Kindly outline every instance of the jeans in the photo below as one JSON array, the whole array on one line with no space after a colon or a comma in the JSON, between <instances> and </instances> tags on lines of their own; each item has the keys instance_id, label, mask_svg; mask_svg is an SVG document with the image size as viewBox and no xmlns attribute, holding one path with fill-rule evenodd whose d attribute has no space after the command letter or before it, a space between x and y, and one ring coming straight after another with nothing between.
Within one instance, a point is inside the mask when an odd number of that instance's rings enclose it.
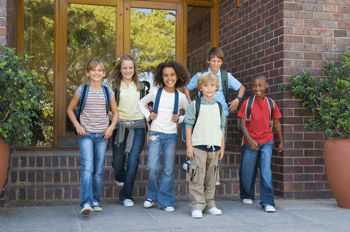
<instances>
[{"instance_id":1,"label":"jeans","mask_svg":"<svg viewBox=\"0 0 350 232\"><path fill-rule=\"evenodd\" d=\"M139 156L141 152L144 143L145 131L144 127L135 129L132 149L128 155L127 160L124 152L127 138L129 130L127 128L125 131L125 137L123 143L122 142L118 148L114 143L113 146L113 157L112 166L115 171L115 176L116 180L120 182L124 182L124 186L122 188L119 193L119 200L123 201L126 199L132 199L132 193L137 172L139 163ZM116 129L113 136L113 142L116 135L117 131ZM125 168L125 161L126 163L126 171Z\"/></svg>"},{"instance_id":2,"label":"jeans","mask_svg":"<svg viewBox=\"0 0 350 232\"><path fill-rule=\"evenodd\" d=\"M275 206L274 199L273 187L271 167L270 168L271 162L272 150L273 142L271 141L264 144L259 145L259 150L257 151L251 149L248 145L244 145L241 156L241 165L239 174L240 176L240 199L254 199L256 177L258 165L260 170L260 181L259 185L260 191L260 205L270 205Z\"/></svg>"},{"instance_id":3,"label":"jeans","mask_svg":"<svg viewBox=\"0 0 350 232\"><path fill-rule=\"evenodd\" d=\"M103 168L106 149L107 149L108 141L103 139L103 133L87 133L87 136L79 136L79 145L82 165L81 172L80 183L81 181L81 196L82 200L80 204L81 210L85 204L89 204L92 208L92 203L96 202L100 203L101 189L102 185L103 173Z\"/></svg>"},{"instance_id":4,"label":"jeans","mask_svg":"<svg viewBox=\"0 0 350 232\"><path fill-rule=\"evenodd\" d=\"M170 206L174 207L175 200L174 183L174 176L175 178L174 170L175 158L176 144L177 134L167 134L159 132L150 131L149 140L149 146L148 165L147 169L149 177L149 180L147 188L147 198L154 201L158 201L158 208L164 208ZM159 188L158 188L160 165L160 155L163 148L163 166Z\"/></svg>"}]
</instances>

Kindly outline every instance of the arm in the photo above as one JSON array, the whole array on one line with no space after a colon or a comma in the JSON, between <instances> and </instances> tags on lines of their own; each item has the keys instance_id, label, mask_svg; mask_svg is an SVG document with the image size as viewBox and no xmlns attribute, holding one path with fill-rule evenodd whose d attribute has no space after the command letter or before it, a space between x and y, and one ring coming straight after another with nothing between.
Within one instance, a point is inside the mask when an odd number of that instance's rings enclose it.
<instances>
[{"instance_id":1,"label":"arm","mask_svg":"<svg viewBox=\"0 0 350 232\"><path fill-rule=\"evenodd\" d=\"M157 114L153 113L151 114L148 109L147 104L153 100L154 102L154 92L151 92L144 97L138 102L138 106L141 112L147 120L151 119L152 120L156 119Z\"/></svg>"},{"instance_id":2,"label":"arm","mask_svg":"<svg viewBox=\"0 0 350 232\"><path fill-rule=\"evenodd\" d=\"M259 148L258 143L254 140L253 140L249 134L248 130L246 126L246 121L247 123L246 119L242 118L241 119L241 128L244 135L248 142L251 149L254 150L259 150Z\"/></svg>"},{"instance_id":3,"label":"arm","mask_svg":"<svg viewBox=\"0 0 350 232\"><path fill-rule=\"evenodd\" d=\"M188 86L185 86L183 87L184 93L189 103L193 102L192 101L190 96L190 92L188 88L186 87Z\"/></svg>"},{"instance_id":4,"label":"arm","mask_svg":"<svg viewBox=\"0 0 350 232\"><path fill-rule=\"evenodd\" d=\"M280 142L279 144L278 151L281 152L282 152L284 148L284 144L283 139L281 125L279 119L275 119L277 120L273 120L274 127Z\"/></svg>"},{"instance_id":5,"label":"arm","mask_svg":"<svg viewBox=\"0 0 350 232\"><path fill-rule=\"evenodd\" d=\"M218 159L219 160L223 159L225 148L225 133L223 133L222 136L222 145L220 151L220 155ZM187 134L186 135L187 137Z\"/></svg>"},{"instance_id":6,"label":"arm","mask_svg":"<svg viewBox=\"0 0 350 232\"><path fill-rule=\"evenodd\" d=\"M67 108L67 114L69 118L73 124L76 129L78 135L82 136L86 136L86 132L85 130L80 124L76 118L74 112L74 110L77 106L80 100L77 94L75 92L74 95Z\"/></svg>"},{"instance_id":7,"label":"arm","mask_svg":"<svg viewBox=\"0 0 350 232\"><path fill-rule=\"evenodd\" d=\"M189 104L189 103L186 97L180 97L180 107L178 108L186 110ZM175 115L173 115L173 120L174 122L181 123L184 121L185 117L185 115L177 115L177 118L176 117L174 118ZM185 113L186 115L186 112Z\"/></svg>"},{"instance_id":8,"label":"arm","mask_svg":"<svg viewBox=\"0 0 350 232\"><path fill-rule=\"evenodd\" d=\"M186 148L187 155L190 159L194 159L193 149L192 142L192 129L187 127L186 130L186 144L187 150Z\"/></svg>"},{"instance_id":9,"label":"arm","mask_svg":"<svg viewBox=\"0 0 350 232\"><path fill-rule=\"evenodd\" d=\"M103 140L104 139L108 139L112 136L114 128L116 127L119 117L118 109L116 101L114 97L110 100L111 109L113 114L113 115L111 124L103 134L104 136Z\"/></svg>"},{"instance_id":10,"label":"arm","mask_svg":"<svg viewBox=\"0 0 350 232\"><path fill-rule=\"evenodd\" d=\"M238 98L235 98L234 100L228 103L229 104L229 108L228 109L230 113L234 112L237 108L240 102ZM245 91L245 87L242 85L241 85L238 91L238 97L240 97L242 99L244 95Z\"/></svg>"}]
</instances>

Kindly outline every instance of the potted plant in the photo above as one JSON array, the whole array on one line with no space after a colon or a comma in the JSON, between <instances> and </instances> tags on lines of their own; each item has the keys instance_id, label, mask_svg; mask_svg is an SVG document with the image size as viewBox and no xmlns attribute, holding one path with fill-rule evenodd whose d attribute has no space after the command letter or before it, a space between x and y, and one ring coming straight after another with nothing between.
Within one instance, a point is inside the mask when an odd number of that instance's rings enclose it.
<instances>
[{"instance_id":1,"label":"potted plant","mask_svg":"<svg viewBox=\"0 0 350 232\"><path fill-rule=\"evenodd\" d=\"M282 90L288 90L292 92L294 96L302 100L302 105L314 114L305 126L307 129L324 131L329 138L324 145L324 159L328 181L339 206L345 208L350 208L350 115L350 53L345 53L340 56L340 62L332 63L328 61L322 70L326 73L327 77L321 78L311 77L309 71L305 72L301 75L293 75L288 78L292 84L282 86Z\"/></svg>"},{"instance_id":2,"label":"potted plant","mask_svg":"<svg viewBox=\"0 0 350 232\"><path fill-rule=\"evenodd\" d=\"M34 71L29 69L29 62L31 57L26 54L17 55L14 49L3 46L0 46L0 52L5 55L0 56L0 192L1 192L7 172L9 157L9 144L18 147L26 147L31 143L31 139L33 135L32 131L34 126L33 122L37 117L37 113L39 110L39 106L45 93L45 89L42 85L38 83L38 78Z\"/></svg>"}]
</instances>

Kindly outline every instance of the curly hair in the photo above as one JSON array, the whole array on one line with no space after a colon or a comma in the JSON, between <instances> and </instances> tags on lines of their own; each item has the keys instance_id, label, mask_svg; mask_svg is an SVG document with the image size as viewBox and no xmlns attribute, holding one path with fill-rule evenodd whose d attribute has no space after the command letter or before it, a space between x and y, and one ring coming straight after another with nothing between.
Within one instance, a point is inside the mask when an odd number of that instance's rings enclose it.
<instances>
[{"instance_id":1,"label":"curly hair","mask_svg":"<svg viewBox=\"0 0 350 232\"><path fill-rule=\"evenodd\" d=\"M159 87L165 87L165 84L163 80L163 72L164 68L173 68L175 71L176 75L178 79L175 85L175 88L183 87L184 86L189 82L191 77L189 72L188 71L184 66L179 63L175 61L167 61L169 62L164 62L159 64L156 68L154 72L154 81L158 88Z\"/></svg>"},{"instance_id":2,"label":"curly hair","mask_svg":"<svg viewBox=\"0 0 350 232\"><path fill-rule=\"evenodd\" d=\"M132 79L132 80L135 84L138 92L139 90L140 92L140 83L136 66L136 64L133 58L129 55L123 55L117 62L116 66L113 68L109 75L108 84L108 85L111 84L116 87L116 91L120 92L120 87L122 79L123 79L121 71L121 67L123 62L126 61L132 61L134 65L134 73Z\"/></svg>"},{"instance_id":3,"label":"curly hair","mask_svg":"<svg viewBox=\"0 0 350 232\"><path fill-rule=\"evenodd\" d=\"M197 89L200 90L202 85L212 81L216 84L216 90L220 89L219 88L219 82L217 76L210 72L206 72L202 74L201 75L198 79L197 84Z\"/></svg>"}]
</instances>

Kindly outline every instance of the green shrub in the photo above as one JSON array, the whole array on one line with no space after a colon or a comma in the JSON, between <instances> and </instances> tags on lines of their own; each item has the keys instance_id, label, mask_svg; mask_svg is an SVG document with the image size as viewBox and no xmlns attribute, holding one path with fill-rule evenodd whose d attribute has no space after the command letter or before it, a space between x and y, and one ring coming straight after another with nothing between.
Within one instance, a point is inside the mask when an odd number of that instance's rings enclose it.
<instances>
[{"instance_id":1,"label":"green shrub","mask_svg":"<svg viewBox=\"0 0 350 232\"><path fill-rule=\"evenodd\" d=\"M34 124L33 120L38 117L37 112L41 112L39 107L45 93L45 87L37 82L37 76L33 70L29 70L29 62L31 57L26 54L17 55L14 49L3 46L0 46L0 52L5 55L0 56L0 137L2 137L6 143L19 147L26 147L31 143L31 139L33 135L32 131Z\"/></svg>"},{"instance_id":2,"label":"green shrub","mask_svg":"<svg viewBox=\"0 0 350 232\"><path fill-rule=\"evenodd\" d=\"M281 90L288 90L292 92L294 96L302 100L302 105L312 112L313 116L305 126L306 129L322 130L330 137L350 138L350 111L349 107L350 103L350 53L344 53L340 58L341 63L339 67L336 67L335 65L328 61L322 70L328 75L324 78L318 79L314 77L311 77L309 71L305 72L301 75L292 75L289 79L292 85L283 85Z\"/></svg>"}]
</instances>

